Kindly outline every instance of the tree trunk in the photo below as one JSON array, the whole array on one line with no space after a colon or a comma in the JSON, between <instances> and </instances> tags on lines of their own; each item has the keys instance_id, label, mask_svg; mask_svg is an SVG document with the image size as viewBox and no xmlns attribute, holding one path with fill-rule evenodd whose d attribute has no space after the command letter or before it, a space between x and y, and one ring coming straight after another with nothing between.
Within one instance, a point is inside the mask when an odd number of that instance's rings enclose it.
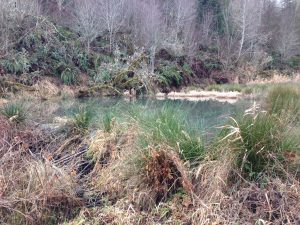
<instances>
[{"instance_id":1,"label":"tree trunk","mask_svg":"<svg viewBox=\"0 0 300 225\"><path fill-rule=\"evenodd\" d=\"M242 21L242 32L241 36L242 35L240 43L240 47L239 49L237 61L240 59L242 51L244 44L245 38L246 22L246 8L247 0L244 0L243 8Z\"/></svg>"},{"instance_id":2,"label":"tree trunk","mask_svg":"<svg viewBox=\"0 0 300 225\"><path fill-rule=\"evenodd\" d=\"M156 46L153 46L151 49L150 63L151 69L151 73L154 73L155 67L155 58L156 50Z\"/></svg>"},{"instance_id":3,"label":"tree trunk","mask_svg":"<svg viewBox=\"0 0 300 225\"><path fill-rule=\"evenodd\" d=\"M87 52L89 55L90 51L90 40L88 40L87 43Z\"/></svg>"}]
</instances>

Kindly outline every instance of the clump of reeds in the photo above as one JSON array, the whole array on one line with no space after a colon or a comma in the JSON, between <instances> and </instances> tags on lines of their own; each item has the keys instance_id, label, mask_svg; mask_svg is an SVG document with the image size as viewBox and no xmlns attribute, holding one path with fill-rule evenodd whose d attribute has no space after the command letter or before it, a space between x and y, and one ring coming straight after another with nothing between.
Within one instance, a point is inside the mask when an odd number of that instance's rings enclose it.
<instances>
[{"instance_id":1,"label":"clump of reeds","mask_svg":"<svg viewBox=\"0 0 300 225\"><path fill-rule=\"evenodd\" d=\"M92 113L89 109L85 108L80 108L77 113L74 114L73 119L73 123L74 131L77 132L82 133L86 133L88 130L91 124L93 118L93 114Z\"/></svg>"},{"instance_id":2,"label":"clump of reeds","mask_svg":"<svg viewBox=\"0 0 300 225\"><path fill-rule=\"evenodd\" d=\"M277 85L270 90L266 98L266 109L267 109L269 113L276 115L289 121L290 122L292 122L296 120L299 120L300 116L300 90L296 86L286 85Z\"/></svg>"},{"instance_id":3,"label":"clump of reeds","mask_svg":"<svg viewBox=\"0 0 300 225\"><path fill-rule=\"evenodd\" d=\"M104 115L102 119L104 131L109 133L110 132L112 131L115 121L115 119L112 113L110 112L109 112L105 114Z\"/></svg>"},{"instance_id":4,"label":"clump of reeds","mask_svg":"<svg viewBox=\"0 0 300 225\"><path fill-rule=\"evenodd\" d=\"M203 157L205 153L204 145L200 137L199 132L190 128L184 115L180 110L176 110L167 105L161 109L149 114L143 115L139 120L141 128L141 138L143 146L152 145L159 145L163 143L179 153L182 159L187 160L197 160Z\"/></svg>"},{"instance_id":5,"label":"clump of reeds","mask_svg":"<svg viewBox=\"0 0 300 225\"><path fill-rule=\"evenodd\" d=\"M235 119L232 118L231 124L223 127L222 135L222 140L228 140L232 150L236 155L236 167L247 177L255 178L273 167L279 161L283 163L285 159L284 155L288 152L295 152L299 150L298 143L285 133L285 128L280 123L277 117L261 112L253 114L246 114Z\"/></svg>"}]
</instances>

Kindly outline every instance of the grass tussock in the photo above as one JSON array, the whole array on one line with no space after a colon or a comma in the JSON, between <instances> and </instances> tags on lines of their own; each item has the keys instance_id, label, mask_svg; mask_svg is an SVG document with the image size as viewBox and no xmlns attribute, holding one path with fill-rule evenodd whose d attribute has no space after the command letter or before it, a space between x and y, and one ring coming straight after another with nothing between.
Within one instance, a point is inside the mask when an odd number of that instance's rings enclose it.
<instances>
[{"instance_id":1,"label":"grass tussock","mask_svg":"<svg viewBox=\"0 0 300 225\"><path fill-rule=\"evenodd\" d=\"M259 113L257 114L247 114L239 118L233 120L232 124L223 127L222 136L222 140L226 139L229 142L233 152L235 152L236 156L237 167L248 177L258 177L262 172L266 172L268 168L271 169L278 161L283 162L287 160L285 156L288 152L299 152L299 144L285 133L285 127L281 126L277 118L271 115L263 113Z\"/></svg>"},{"instance_id":2,"label":"grass tussock","mask_svg":"<svg viewBox=\"0 0 300 225\"><path fill-rule=\"evenodd\" d=\"M6 117L9 121L17 123L24 123L26 119L27 115L26 116L26 111L23 105L19 103L7 103L0 109L0 113Z\"/></svg>"},{"instance_id":3,"label":"grass tussock","mask_svg":"<svg viewBox=\"0 0 300 225\"><path fill-rule=\"evenodd\" d=\"M114 126L115 122L115 118L111 112L106 113L103 117L102 120L104 131L109 133L110 132L111 132Z\"/></svg>"},{"instance_id":4,"label":"grass tussock","mask_svg":"<svg viewBox=\"0 0 300 225\"><path fill-rule=\"evenodd\" d=\"M1 198L0 203L0 213L1 217L0 222L8 224L55 224L62 218L71 216L72 212L71 208L80 206L80 201L76 198L75 194L72 190L74 184L71 178L61 170L57 168L49 163L44 163L36 161L27 161L23 160L19 162L12 160L12 165L5 164L6 168L1 168L1 174L0 179L1 187L0 194ZM11 159L5 157L8 163Z\"/></svg>"},{"instance_id":5,"label":"grass tussock","mask_svg":"<svg viewBox=\"0 0 300 225\"><path fill-rule=\"evenodd\" d=\"M76 211L75 209L81 205L81 200L76 197L75 188L76 184L71 172L63 168L59 168L51 159L47 159L51 152L51 142L47 143L48 137L39 132L25 128L11 126L7 119L1 118L1 134L0 175L0 224L56 224L60 221L73 216ZM47 144L49 153L41 149Z\"/></svg>"},{"instance_id":6,"label":"grass tussock","mask_svg":"<svg viewBox=\"0 0 300 225\"><path fill-rule=\"evenodd\" d=\"M93 114L92 113L89 109L83 108L82 108L78 110L78 112L73 115L73 122L74 132L80 133L84 133L83 134L87 132L91 124L93 118Z\"/></svg>"},{"instance_id":7,"label":"grass tussock","mask_svg":"<svg viewBox=\"0 0 300 225\"><path fill-rule=\"evenodd\" d=\"M266 101L266 107L269 113L274 114L280 117L284 117L292 122L296 120L299 121L300 117L300 92L299 87L286 85L285 86L281 85L277 86L276 86L270 90L267 96Z\"/></svg>"},{"instance_id":8,"label":"grass tussock","mask_svg":"<svg viewBox=\"0 0 300 225\"><path fill-rule=\"evenodd\" d=\"M169 146L180 154L181 158L187 161L192 160L198 160L204 156L204 145L200 137L195 130L189 129L186 117L182 111L173 109L168 106L164 106L161 110L156 111L153 113L141 115L142 116L138 119L141 126L141 140L142 146L154 145L159 145L163 143Z\"/></svg>"}]
</instances>

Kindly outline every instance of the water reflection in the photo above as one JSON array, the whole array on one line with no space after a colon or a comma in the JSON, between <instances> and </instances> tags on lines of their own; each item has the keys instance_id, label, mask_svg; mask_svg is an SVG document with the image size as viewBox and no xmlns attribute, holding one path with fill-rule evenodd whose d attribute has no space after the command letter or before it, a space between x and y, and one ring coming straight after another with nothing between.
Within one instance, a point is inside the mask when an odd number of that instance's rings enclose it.
<instances>
[{"instance_id":1,"label":"water reflection","mask_svg":"<svg viewBox=\"0 0 300 225\"><path fill-rule=\"evenodd\" d=\"M146 98L135 99L115 98L88 98L84 99L68 99L56 101L36 101L25 102L30 112L30 119L40 123L51 123L55 117L70 117L81 108L88 108L94 114L94 123L99 123L103 115L108 112L113 112L116 117L120 120L125 120L124 116L139 110L150 112L158 110L167 105L184 112L186 119L191 127L206 134L214 133L215 127L223 124L228 118L228 116L233 116L239 112L243 112L252 105L251 100L240 100L234 104L210 100L206 101L169 100L171 99L162 100L158 100Z\"/></svg>"}]
</instances>

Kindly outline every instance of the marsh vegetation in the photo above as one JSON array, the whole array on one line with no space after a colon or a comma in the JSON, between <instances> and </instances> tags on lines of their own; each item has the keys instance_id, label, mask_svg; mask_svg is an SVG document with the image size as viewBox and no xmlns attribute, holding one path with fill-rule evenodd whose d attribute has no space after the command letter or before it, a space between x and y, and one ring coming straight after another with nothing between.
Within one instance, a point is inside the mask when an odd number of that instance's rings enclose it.
<instances>
[{"instance_id":1,"label":"marsh vegetation","mask_svg":"<svg viewBox=\"0 0 300 225\"><path fill-rule=\"evenodd\" d=\"M151 224L300 224L300 2L295 0L66 0L0 0L0 225L33 225Z\"/></svg>"},{"instance_id":2,"label":"marsh vegetation","mask_svg":"<svg viewBox=\"0 0 300 225\"><path fill-rule=\"evenodd\" d=\"M299 89L289 85L275 85L258 103L248 102L241 107L227 111L228 115L218 122L214 121L218 116L212 115L214 123L208 122L204 126L201 120L210 118L204 115L200 118L191 120L191 116L200 110L192 111L199 103L202 110L205 103L169 102L146 101L121 104L116 100L113 108L111 101L104 100L102 112L93 111L93 107L71 106L68 112L57 107L52 112L52 117L36 122L31 118L35 116L34 105L11 103L4 105L1 111L1 172L0 207L1 223L8 224L150 224L189 223L196 224L219 223L283 223L298 224L299 217L300 186L299 182L300 156L299 126L300 98ZM211 103L210 107L217 104L220 110L228 107L229 103ZM187 104L191 106L191 113L186 112ZM207 132L213 125L213 132L207 136ZM31 117L23 117L29 110ZM46 106L43 110L50 111L45 101ZM91 105L102 106L92 101ZM219 115L225 115L222 110ZM206 107L204 112L210 109Z\"/></svg>"}]
</instances>

